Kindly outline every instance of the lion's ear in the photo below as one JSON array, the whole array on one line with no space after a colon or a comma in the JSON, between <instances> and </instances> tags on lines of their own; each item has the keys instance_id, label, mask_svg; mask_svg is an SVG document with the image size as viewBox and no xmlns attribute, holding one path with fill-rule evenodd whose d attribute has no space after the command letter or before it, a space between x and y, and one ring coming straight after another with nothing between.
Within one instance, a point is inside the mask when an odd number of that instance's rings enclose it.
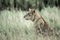
<instances>
[{"instance_id":1,"label":"lion's ear","mask_svg":"<svg viewBox=\"0 0 60 40\"><path fill-rule=\"evenodd\" d=\"M33 9L33 13L35 13L35 9Z\"/></svg>"},{"instance_id":2,"label":"lion's ear","mask_svg":"<svg viewBox=\"0 0 60 40\"><path fill-rule=\"evenodd\" d=\"M35 13L35 9L30 9L29 7L29 11L33 13Z\"/></svg>"},{"instance_id":3,"label":"lion's ear","mask_svg":"<svg viewBox=\"0 0 60 40\"><path fill-rule=\"evenodd\" d=\"M29 10L30 11L31 11L30 7Z\"/></svg>"}]
</instances>

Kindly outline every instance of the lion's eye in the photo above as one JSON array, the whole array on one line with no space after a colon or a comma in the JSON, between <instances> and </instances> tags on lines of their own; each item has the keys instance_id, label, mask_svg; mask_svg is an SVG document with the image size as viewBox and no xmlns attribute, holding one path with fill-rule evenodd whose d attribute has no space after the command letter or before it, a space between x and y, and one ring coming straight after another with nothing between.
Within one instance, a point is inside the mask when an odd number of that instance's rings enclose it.
<instances>
[{"instance_id":1,"label":"lion's eye","mask_svg":"<svg viewBox=\"0 0 60 40\"><path fill-rule=\"evenodd\" d=\"M29 16L31 16L30 13Z\"/></svg>"},{"instance_id":2,"label":"lion's eye","mask_svg":"<svg viewBox=\"0 0 60 40\"><path fill-rule=\"evenodd\" d=\"M27 14L30 16L31 16L31 14Z\"/></svg>"}]
</instances>

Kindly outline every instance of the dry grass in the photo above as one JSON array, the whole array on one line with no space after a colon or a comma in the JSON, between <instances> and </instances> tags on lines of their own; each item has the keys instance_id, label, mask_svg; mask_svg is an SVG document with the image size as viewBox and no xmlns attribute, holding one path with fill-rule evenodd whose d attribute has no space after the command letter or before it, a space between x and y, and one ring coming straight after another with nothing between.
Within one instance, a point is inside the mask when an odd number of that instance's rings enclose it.
<instances>
[{"instance_id":1,"label":"dry grass","mask_svg":"<svg viewBox=\"0 0 60 40\"><path fill-rule=\"evenodd\" d=\"M36 36L34 31L34 27L32 26L34 26L33 22L29 20L29 21L26 20L22 17L27 13L24 11L20 11L22 10L17 11L13 10L12 11L4 10L5 11L1 11L0 14L0 40L55 40L60 40L60 39L55 36L49 36L51 37L47 36L43 37L42 35L38 36L38 38L36 39ZM60 15L59 12L60 14L60 10L57 8L56 7L52 8L49 7L44 9L41 11L41 14L48 23L50 27L54 28L55 29L59 32L60 32L60 17L59 19Z\"/></svg>"}]
</instances>

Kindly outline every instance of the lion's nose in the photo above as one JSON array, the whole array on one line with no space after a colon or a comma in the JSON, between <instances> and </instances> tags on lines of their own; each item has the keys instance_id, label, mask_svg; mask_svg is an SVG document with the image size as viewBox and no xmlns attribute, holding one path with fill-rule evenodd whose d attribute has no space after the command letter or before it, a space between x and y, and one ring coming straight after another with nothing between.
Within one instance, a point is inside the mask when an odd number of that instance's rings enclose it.
<instances>
[{"instance_id":1,"label":"lion's nose","mask_svg":"<svg viewBox=\"0 0 60 40\"><path fill-rule=\"evenodd\" d=\"M24 18L26 17L25 15Z\"/></svg>"}]
</instances>

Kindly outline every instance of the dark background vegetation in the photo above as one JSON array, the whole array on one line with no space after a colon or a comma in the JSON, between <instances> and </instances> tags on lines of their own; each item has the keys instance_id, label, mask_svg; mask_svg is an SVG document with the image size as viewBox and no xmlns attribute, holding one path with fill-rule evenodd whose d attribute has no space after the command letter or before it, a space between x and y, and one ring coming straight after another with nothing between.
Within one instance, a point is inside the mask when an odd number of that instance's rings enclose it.
<instances>
[{"instance_id":1,"label":"dark background vegetation","mask_svg":"<svg viewBox=\"0 0 60 40\"><path fill-rule=\"evenodd\" d=\"M20 10L18 9L27 10L30 8L33 8L41 10L42 9L45 7L49 7L47 6L54 7L52 6L60 7L60 0L0 0L0 10L1 10L9 8L9 10L12 8Z\"/></svg>"}]
</instances>

